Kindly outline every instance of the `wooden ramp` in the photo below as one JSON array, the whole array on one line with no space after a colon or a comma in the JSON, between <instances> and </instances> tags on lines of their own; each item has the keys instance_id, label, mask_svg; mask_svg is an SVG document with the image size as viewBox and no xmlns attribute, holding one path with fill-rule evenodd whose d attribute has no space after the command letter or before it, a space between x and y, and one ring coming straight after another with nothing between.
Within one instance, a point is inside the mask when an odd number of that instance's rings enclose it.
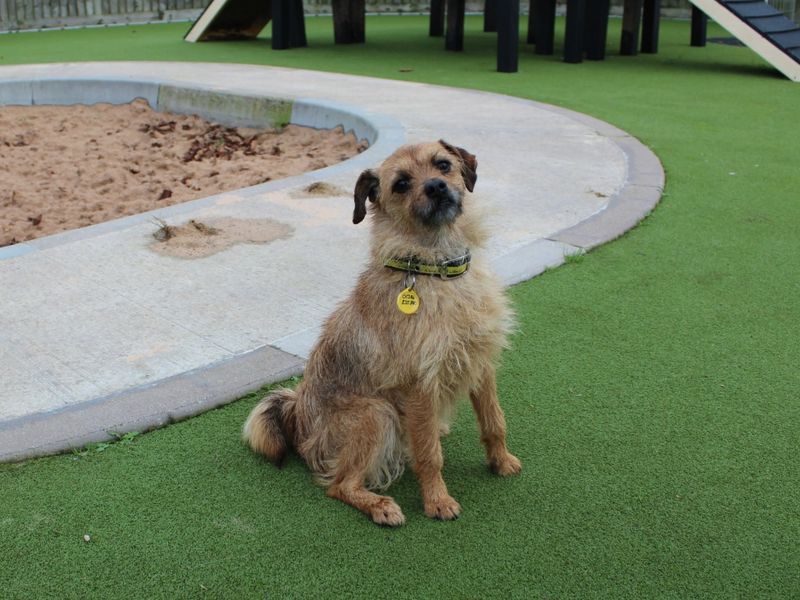
<instances>
[{"instance_id":1,"label":"wooden ramp","mask_svg":"<svg viewBox=\"0 0 800 600\"><path fill-rule=\"evenodd\" d=\"M307 46L302 0L212 0L184 37L184 41L193 42L221 40L251 39L257 37L267 24L272 20L272 49L282 49Z\"/></svg>"},{"instance_id":2,"label":"wooden ramp","mask_svg":"<svg viewBox=\"0 0 800 600\"><path fill-rule=\"evenodd\" d=\"M772 65L792 81L800 82L800 26L762 0L689 0L698 8Z\"/></svg>"},{"instance_id":3,"label":"wooden ramp","mask_svg":"<svg viewBox=\"0 0 800 600\"><path fill-rule=\"evenodd\" d=\"M255 38L272 18L272 2L268 0L255 1L251 0L212 0L184 37L186 41L193 42L215 40Z\"/></svg>"}]
</instances>

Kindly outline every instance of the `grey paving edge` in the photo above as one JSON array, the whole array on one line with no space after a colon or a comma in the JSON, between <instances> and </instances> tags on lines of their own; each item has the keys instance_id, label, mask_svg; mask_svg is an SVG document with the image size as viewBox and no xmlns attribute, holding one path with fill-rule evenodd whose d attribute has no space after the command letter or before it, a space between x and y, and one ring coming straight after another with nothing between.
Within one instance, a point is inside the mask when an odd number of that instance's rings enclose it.
<instances>
[{"instance_id":1,"label":"grey paving edge","mask_svg":"<svg viewBox=\"0 0 800 600\"><path fill-rule=\"evenodd\" d=\"M605 209L593 215L580 223L551 235L547 239L577 247L586 251L613 240L617 238L634 227L652 211L661 199L665 183L665 175L662 165L654 153L636 138L609 124L589 116L557 108L555 109L589 126L610 139L622 150L626 157L627 171L626 181L622 188L610 199Z\"/></svg>"},{"instance_id":2,"label":"grey paving edge","mask_svg":"<svg viewBox=\"0 0 800 600\"><path fill-rule=\"evenodd\" d=\"M144 432L187 418L228 403L267 384L274 383L302 373L305 360L269 346L163 380L158 382L69 407L63 410L26 416L0 423L0 462L10 462L62 452L90 444L114 439L113 432L118 434L133 431Z\"/></svg>"},{"instance_id":3,"label":"grey paving edge","mask_svg":"<svg viewBox=\"0 0 800 600\"><path fill-rule=\"evenodd\" d=\"M606 208L578 224L547 236L546 240L565 244L564 258L559 262L550 261L545 268L553 268L563 263L567 255L587 251L617 238L634 227L650 213L660 201L665 184L665 173L657 156L645 145L633 136L611 124L586 114L549 104L518 98L519 103L533 103L543 110L564 116L588 127L614 142L626 156L627 172L625 185L609 200ZM545 270L533 264L529 271L535 276ZM489 99L496 94L490 92L472 91L484 95Z\"/></svg>"},{"instance_id":4,"label":"grey paving edge","mask_svg":"<svg viewBox=\"0 0 800 600\"><path fill-rule=\"evenodd\" d=\"M147 431L189 417L230 402L261 387L303 373L304 359L277 348L269 346L143 386L57 411L32 415L0 423L0 462L10 462L62 452L91 443L113 439L111 432ZM627 181L604 209L583 222L517 249L496 267L506 285L516 284L562 264L569 255L583 252L619 237L648 215L660 200L665 181L664 171L657 157L637 139L609 124L589 116L551 105L534 102L538 107L587 125L619 146L627 160ZM347 119L343 124L372 143L367 151L343 163L299 176L248 188L243 193L259 194L267 191L303 185L339 173L374 166L405 141L405 131L401 124L389 118L333 103L293 99L292 122L314 126L329 126L333 114L344 114ZM127 227L152 218L174 216L214 201L214 196L37 240L0 250L0 260ZM0 87L0 104L40 104L47 95L39 82L16 82ZM312 331L297 332L276 343L282 348L298 352L308 346ZM153 83L164 85L172 82L125 82L126 92L153 94ZM59 92L68 89L58 84ZM102 427L96 423L114 423Z\"/></svg>"}]
</instances>

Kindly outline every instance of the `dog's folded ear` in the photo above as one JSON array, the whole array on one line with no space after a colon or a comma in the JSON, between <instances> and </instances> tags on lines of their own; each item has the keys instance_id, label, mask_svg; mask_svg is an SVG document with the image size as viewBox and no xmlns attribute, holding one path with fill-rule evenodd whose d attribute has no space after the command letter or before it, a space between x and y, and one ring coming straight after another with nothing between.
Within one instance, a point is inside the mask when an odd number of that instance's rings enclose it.
<instances>
[{"instance_id":1,"label":"dog's folded ear","mask_svg":"<svg viewBox=\"0 0 800 600\"><path fill-rule=\"evenodd\" d=\"M354 200L355 204L353 216L353 224L359 224L366 216L366 200L368 197L371 202L377 201L379 190L379 178L375 171L368 169L361 173L356 183L354 193Z\"/></svg>"},{"instance_id":2,"label":"dog's folded ear","mask_svg":"<svg viewBox=\"0 0 800 600\"><path fill-rule=\"evenodd\" d=\"M439 143L449 152L457 156L461 159L461 171L467 190L473 192L477 179L477 160L475 156L466 150L452 145L443 140L439 140Z\"/></svg>"}]
</instances>

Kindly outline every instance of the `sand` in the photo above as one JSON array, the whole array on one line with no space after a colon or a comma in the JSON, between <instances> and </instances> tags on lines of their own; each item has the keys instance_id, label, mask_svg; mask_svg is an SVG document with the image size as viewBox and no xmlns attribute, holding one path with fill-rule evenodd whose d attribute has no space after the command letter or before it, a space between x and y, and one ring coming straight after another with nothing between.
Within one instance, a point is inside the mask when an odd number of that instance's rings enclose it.
<instances>
[{"instance_id":1,"label":"sand","mask_svg":"<svg viewBox=\"0 0 800 600\"><path fill-rule=\"evenodd\" d=\"M290 225L269 219L241 219L226 217L202 221L190 220L183 225L174 226L162 221L153 235L154 240L149 247L154 251L163 255L186 259L195 259L207 257L240 243L253 244L267 244L277 240L290 238L295 231Z\"/></svg>"},{"instance_id":2,"label":"sand","mask_svg":"<svg viewBox=\"0 0 800 600\"><path fill-rule=\"evenodd\" d=\"M143 99L126 105L60 106L0 106L0 247L68 230L310 171L340 162L364 150L366 145L340 129L318 130L291 125L280 131L225 128L193 116L153 112Z\"/></svg>"}]
</instances>

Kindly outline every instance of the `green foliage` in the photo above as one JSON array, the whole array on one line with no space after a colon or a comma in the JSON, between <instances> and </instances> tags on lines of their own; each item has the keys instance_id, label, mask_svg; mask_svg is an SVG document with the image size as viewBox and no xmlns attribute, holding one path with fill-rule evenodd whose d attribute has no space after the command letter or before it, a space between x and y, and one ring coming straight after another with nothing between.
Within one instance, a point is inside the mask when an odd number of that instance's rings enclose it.
<instances>
[{"instance_id":1,"label":"green foliage","mask_svg":"<svg viewBox=\"0 0 800 600\"><path fill-rule=\"evenodd\" d=\"M141 435L141 432L133 431L125 433L121 433L110 431L108 433L113 439L108 441L93 443L81 448L72 450L72 455L77 458L84 457L92 453L99 453L104 451L116 444L123 445L131 444L137 437Z\"/></svg>"}]
</instances>

